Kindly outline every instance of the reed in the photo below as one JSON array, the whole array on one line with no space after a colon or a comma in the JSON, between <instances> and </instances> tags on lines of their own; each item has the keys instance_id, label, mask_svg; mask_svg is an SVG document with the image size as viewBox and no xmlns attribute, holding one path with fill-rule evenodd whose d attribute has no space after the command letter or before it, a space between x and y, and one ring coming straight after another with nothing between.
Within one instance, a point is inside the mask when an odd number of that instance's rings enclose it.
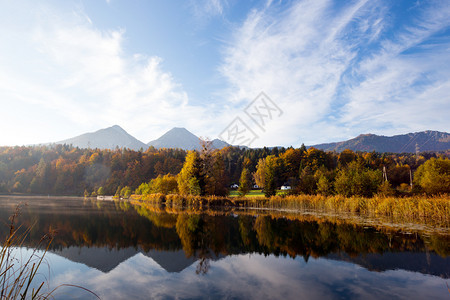
<instances>
[{"instance_id":1,"label":"reed","mask_svg":"<svg viewBox=\"0 0 450 300\"><path fill-rule=\"evenodd\" d=\"M326 211L337 213L351 213L366 216L387 216L406 219L425 221L430 220L437 221L447 227L450 227L450 196L446 194L432 196L420 195L416 195L409 197L400 197L377 195L371 198L357 196L349 197L345 197L341 195L328 196L320 195L294 195L272 196L271 198L249 197L234 197L200 196L184 195L172 194L168 195L158 194L152 194L141 197L135 196L131 200L136 203L140 203L147 202L153 204L164 205L167 207L181 207L197 209L203 209L223 207L258 208L285 210L296 210L303 211L307 210Z\"/></svg>"},{"instance_id":2,"label":"reed","mask_svg":"<svg viewBox=\"0 0 450 300\"><path fill-rule=\"evenodd\" d=\"M15 227L15 220L19 214L19 206L10 219L9 230L9 234L3 243L0 253L0 282L1 286L0 299L37 299L48 298L41 291L45 281L41 283L35 288L31 288L34 284L39 269L42 264L44 257L53 238L52 234L47 234L42 237L37 246L25 260L17 260L16 254L19 247L21 247L26 237L33 227L27 228L20 234L21 226ZM39 249L46 244L43 254L38 253Z\"/></svg>"},{"instance_id":3,"label":"reed","mask_svg":"<svg viewBox=\"0 0 450 300\"><path fill-rule=\"evenodd\" d=\"M44 292L43 288L47 280L36 283L40 268L44 262L44 258L49 248L54 236L54 231L44 235L32 250L31 254L27 257L18 257L17 253L23 245L26 238L34 226L23 229L21 225L16 227L15 223L20 211L20 204L16 209L14 214L10 217L9 228L9 232L4 241L1 247L0 254L0 299L45 299L52 298L55 291L62 287L75 287L84 290L89 293L100 299L95 293L83 287L70 284L61 284L49 292ZM40 254L40 249L44 250Z\"/></svg>"}]
</instances>

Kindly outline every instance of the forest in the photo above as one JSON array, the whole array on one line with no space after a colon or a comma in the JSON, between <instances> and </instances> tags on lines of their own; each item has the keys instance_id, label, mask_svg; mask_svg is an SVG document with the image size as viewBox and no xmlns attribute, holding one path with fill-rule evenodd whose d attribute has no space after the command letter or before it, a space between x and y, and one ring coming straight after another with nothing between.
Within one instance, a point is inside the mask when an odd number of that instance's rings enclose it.
<instances>
[{"instance_id":1,"label":"forest","mask_svg":"<svg viewBox=\"0 0 450 300\"><path fill-rule=\"evenodd\" d=\"M370 197L378 193L394 195L407 195L420 193L435 194L450 192L450 164L449 153L422 153L418 155L409 153L396 154L392 153L358 152L347 150L340 153L324 151L305 147L243 149L236 147L227 147L220 150L213 149L207 140L200 151L186 151L178 149L156 149L152 147L143 152L126 149L105 150L76 148L68 145L0 147L0 193L11 194L62 195L77 195L81 196L147 194L152 193L227 196L232 185L237 184L239 194L243 196L256 186L262 189L267 197L274 196L281 186L289 186L288 194L354 195Z\"/></svg>"}]
</instances>

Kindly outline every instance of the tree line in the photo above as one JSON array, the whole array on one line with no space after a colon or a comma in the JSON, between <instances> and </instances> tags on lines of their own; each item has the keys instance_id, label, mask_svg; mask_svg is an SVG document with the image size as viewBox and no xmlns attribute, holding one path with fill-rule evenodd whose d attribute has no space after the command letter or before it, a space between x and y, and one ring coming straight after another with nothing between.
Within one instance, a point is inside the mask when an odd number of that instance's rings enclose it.
<instances>
[{"instance_id":1,"label":"tree line","mask_svg":"<svg viewBox=\"0 0 450 300\"><path fill-rule=\"evenodd\" d=\"M227 196L230 186L237 185L240 196L246 195L254 186L262 189L266 197L274 196L283 185L289 194L315 194L371 197L377 193L391 196L396 195L410 195L414 193L424 193L434 194L450 192L450 161L447 153L395 154L368 152L354 152L348 149L340 153L322 151L312 147L308 149L303 145L299 148L282 148L242 149L230 147L219 150L213 150L208 142L203 142L201 151L188 151L183 167L177 176L168 174L145 183L136 190L137 194L161 193L166 194L175 193L200 196L210 195Z\"/></svg>"},{"instance_id":2,"label":"tree line","mask_svg":"<svg viewBox=\"0 0 450 300\"><path fill-rule=\"evenodd\" d=\"M94 149L81 149L66 145L23 147L0 147L0 193L16 193L62 195L95 195L99 194L128 196L133 193L141 194L160 193L166 194L175 193L195 195L227 195L233 183L239 185L239 191L243 196L256 185L263 189L266 196L274 195L281 186L288 186L290 194L341 194L347 196L357 195L369 197L376 193L407 194L414 192L424 192L432 194L450 192L450 167L449 152L443 153L400 154L386 153L344 151L340 153L323 151L318 149L304 147L243 149L236 147L228 147L218 150L212 148L209 142L205 140L200 151L186 151L178 149L156 149L151 147L144 152L125 149L106 150Z\"/></svg>"}]
</instances>

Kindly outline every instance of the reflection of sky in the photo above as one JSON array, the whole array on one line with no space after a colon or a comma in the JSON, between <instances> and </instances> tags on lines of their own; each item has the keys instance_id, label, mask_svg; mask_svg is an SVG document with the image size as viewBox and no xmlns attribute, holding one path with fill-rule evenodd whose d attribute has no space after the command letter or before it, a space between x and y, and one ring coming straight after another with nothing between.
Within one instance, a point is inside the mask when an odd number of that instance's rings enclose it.
<instances>
[{"instance_id":1,"label":"reflection of sky","mask_svg":"<svg viewBox=\"0 0 450 300\"><path fill-rule=\"evenodd\" d=\"M120 264L108 274L100 271L55 255L49 252L46 257L51 269L50 281L52 286L67 283L79 285L94 291L103 299L153 299L220 298L265 299L337 299L341 298L368 299L448 299L449 293L446 286L446 281L450 286L450 280L424 274L398 270L382 272L371 272L359 266L345 262L323 259L310 259L307 264L301 257L294 260L290 258L256 255L258 254L229 256L218 261L211 261L208 273L204 275L196 275L196 263L178 273L168 273L150 258L142 254L138 254ZM72 287L61 287L55 295L57 299L78 298L90 299L90 295L83 291ZM45 268L42 273L48 272Z\"/></svg>"}]
</instances>

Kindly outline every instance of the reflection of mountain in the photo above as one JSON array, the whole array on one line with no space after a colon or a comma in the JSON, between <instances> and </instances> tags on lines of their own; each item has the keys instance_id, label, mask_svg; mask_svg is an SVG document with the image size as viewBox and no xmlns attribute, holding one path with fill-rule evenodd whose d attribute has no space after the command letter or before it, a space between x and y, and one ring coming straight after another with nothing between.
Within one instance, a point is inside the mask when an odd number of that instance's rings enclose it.
<instances>
[{"instance_id":1,"label":"reflection of mountain","mask_svg":"<svg viewBox=\"0 0 450 300\"><path fill-rule=\"evenodd\" d=\"M63 248L59 250L51 250L51 252L57 255L68 259L74 262L78 262L106 273L111 271L118 265L138 253L135 248L110 249L106 247L70 247L66 248Z\"/></svg>"},{"instance_id":2,"label":"reflection of mountain","mask_svg":"<svg viewBox=\"0 0 450 300\"><path fill-rule=\"evenodd\" d=\"M70 247L57 250L51 250L51 252L57 255L68 259L74 262L78 262L101 271L107 273L116 268L119 264L140 253L150 258L168 272L180 272L194 263L198 259L194 257L187 258L183 250L173 251L163 251L155 250L145 251L136 249L132 247L119 249L103 247Z\"/></svg>"},{"instance_id":3,"label":"reflection of mountain","mask_svg":"<svg viewBox=\"0 0 450 300\"><path fill-rule=\"evenodd\" d=\"M186 257L184 250L172 251L168 251L152 250L148 251L138 250L132 247L119 249L112 249L105 247L69 247L58 250L52 250L53 253L66 258L74 262L78 262L106 273L110 272L120 264L139 253L141 253L150 258L165 270L170 273L175 272L179 273L197 261L199 257ZM352 257L345 253L331 253L324 258L335 260L350 262L361 266L371 271L376 271L381 272L398 269L449 278L450 274L450 261L432 253L417 253L407 252L395 253L388 252L381 254L375 254L371 253ZM217 260L221 257L213 256L211 260Z\"/></svg>"},{"instance_id":4,"label":"reflection of mountain","mask_svg":"<svg viewBox=\"0 0 450 300\"><path fill-rule=\"evenodd\" d=\"M373 254L373 253L361 255L355 257L351 257L347 254L343 253L333 254L327 255L326 258L337 260L341 260L357 264L371 271L377 271L381 272L400 269L415 272L419 272L423 274L428 274L448 278L450 277L450 259L445 259L433 253L420 253L404 252L398 253L386 252L382 254Z\"/></svg>"},{"instance_id":5,"label":"reflection of mountain","mask_svg":"<svg viewBox=\"0 0 450 300\"><path fill-rule=\"evenodd\" d=\"M151 258L163 268L168 272L180 272L194 263L198 259L194 257L187 258L185 253L183 250L173 251L165 251L151 250L147 252L143 252L141 253Z\"/></svg>"}]
</instances>

